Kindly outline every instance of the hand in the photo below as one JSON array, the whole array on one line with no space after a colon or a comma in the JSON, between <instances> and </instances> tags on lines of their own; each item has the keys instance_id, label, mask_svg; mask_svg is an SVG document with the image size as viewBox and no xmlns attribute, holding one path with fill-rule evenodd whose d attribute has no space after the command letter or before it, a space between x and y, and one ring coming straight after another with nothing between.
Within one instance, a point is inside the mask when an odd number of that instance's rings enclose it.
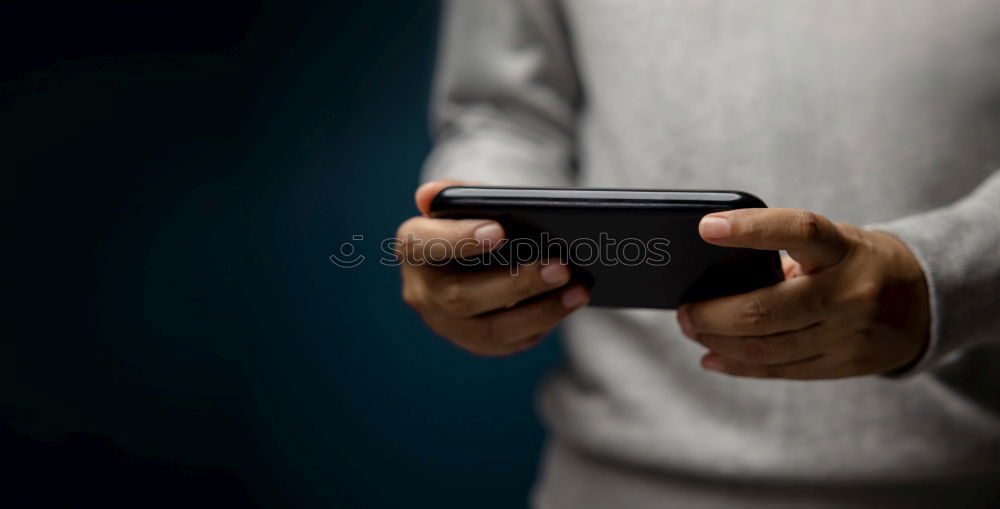
<instances>
[{"instance_id":1,"label":"hand","mask_svg":"<svg viewBox=\"0 0 1000 509\"><path fill-rule=\"evenodd\" d=\"M735 376L796 379L827 379L884 373L909 365L922 355L929 340L929 300L925 279L917 260L903 243L891 234L865 230L849 224L835 224L815 213L791 209L745 209L709 214L702 219L698 228L703 239L715 245L787 251L790 256L783 259L785 282L743 294L681 305L677 319L686 335L711 350L701 361L703 368Z\"/></svg>"},{"instance_id":2,"label":"hand","mask_svg":"<svg viewBox=\"0 0 1000 509\"><path fill-rule=\"evenodd\" d=\"M570 270L559 262L547 263L538 262L517 267L516 273L509 268L486 269L479 271L460 270L448 262L458 258L468 258L488 251L498 246L504 238L504 231L497 222L484 219L434 219L427 217L432 199L445 187L462 184L456 181L436 181L421 186L416 193L417 207L425 215L411 218L400 225L397 237L401 244L398 250L403 258L402 273L404 301L416 310L431 329L460 347L478 355L491 356L511 354L529 348L539 341L566 316L587 304L590 292L582 285L566 287L570 280Z\"/></svg>"}]
</instances>

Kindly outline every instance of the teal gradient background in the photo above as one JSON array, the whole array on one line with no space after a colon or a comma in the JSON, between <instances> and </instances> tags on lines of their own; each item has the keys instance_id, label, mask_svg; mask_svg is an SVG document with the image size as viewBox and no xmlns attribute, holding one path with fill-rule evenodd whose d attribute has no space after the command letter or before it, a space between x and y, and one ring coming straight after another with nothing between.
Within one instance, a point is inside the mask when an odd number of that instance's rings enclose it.
<instances>
[{"instance_id":1,"label":"teal gradient background","mask_svg":"<svg viewBox=\"0 0 1000 509\"><path fill-rule=\"evenodd\" d=\"M129 505L138 500L254 507L524 507L544 435L533 410L534 388L560 357L554 339L530 353L506 359L478 359L431 335L399 298L398 270L378 264L380 242L414 211L412 196L421 162L430 148L426 116L438 5L434 2L344 1L303 3L222 4L196 40L128 47L115 38L69 54L51 39L2 75L3 171L5 318L0 346L0 420L5 470L24 490L69 487L55 499ZM327 259L355 235L365 236L355 246L368 260L356 269L339 269ZM58 18L40 9L17 13L34 21ZM163 33L184 33L187 15L162 21L179 24Z\"/></svg>"}]
</instances>

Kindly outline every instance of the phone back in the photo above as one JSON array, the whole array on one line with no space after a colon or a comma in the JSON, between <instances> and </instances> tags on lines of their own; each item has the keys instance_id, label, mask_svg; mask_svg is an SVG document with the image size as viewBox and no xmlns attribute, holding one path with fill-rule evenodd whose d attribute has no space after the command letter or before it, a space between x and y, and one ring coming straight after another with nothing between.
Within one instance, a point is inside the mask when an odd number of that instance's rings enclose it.
<instances>
[{"instance_id":1,"label":"phone back","mask_svg":"<svg viewBox=\"0 0 1000 509\"><path fill-rule=\"evenodd\" d=\"M458 270L474 270L503 266L510 267L540 259L569 264L576 280L592 287L591 305L600 306L674 309L681 303L741 293L780 282L783 278L778 252L714 246L700 239L697 222L706 214L729 209L766 207L760 199L747 193L732 191L682 191L615 189L478 187L455 186L441 191L431 203L431 216L438 218L485 218L497 220L504 228L507 240L490 254L455 265Z\"/></svg>"}]
</instances>

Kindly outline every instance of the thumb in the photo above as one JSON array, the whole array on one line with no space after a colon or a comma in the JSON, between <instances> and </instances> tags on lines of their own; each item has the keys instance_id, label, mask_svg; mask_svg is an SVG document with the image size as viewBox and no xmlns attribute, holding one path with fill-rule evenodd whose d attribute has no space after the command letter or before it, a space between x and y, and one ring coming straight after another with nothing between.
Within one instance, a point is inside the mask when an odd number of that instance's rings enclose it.
<instances>
[{"instance_id":1,"label":"thumb","mask_svg":"<svg viewBox=\"0 0 1000 509\"><path fill-rule=\"evenodd\" d=\"M836 264L845 257L849 249L849 244L835 224L822 216L805 210L789 209L760 208L756 209L743 209L713 213L703 217L699 224L699 232L705 241L715 245L768 250L786 250L791 258L798 262L803 273L815 272Z\"/></svg>"}]
</instances>

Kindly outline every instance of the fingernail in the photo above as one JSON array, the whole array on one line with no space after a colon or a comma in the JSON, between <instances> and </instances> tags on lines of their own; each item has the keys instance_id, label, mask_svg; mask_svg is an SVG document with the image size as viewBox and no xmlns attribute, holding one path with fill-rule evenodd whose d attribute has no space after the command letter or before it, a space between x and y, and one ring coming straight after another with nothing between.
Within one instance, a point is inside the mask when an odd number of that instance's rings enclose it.
<instances>
[{"instance_id":1,"label":"fingernail","mask_svg":"<svg viewBox=\"0 0 1000 509\"><path fill-rule=\"evenodd\" d=\"M716 216L706 216L700 221L699 230L703 237L715 239L727 237L731 231L731 226L727 219Z\"/></svg>"},{"instance_id":2,"label":"fingernail","mask_svg":"<svg viewBox=\"0 0 1000 509\"><path fill-rule=\"evenodd\" d=\"M477 228L474 232L475 239L481 243L495 243L500 241L503 236L503 230L500 225L494 222L491 222Z\"/></svg>"},{"instance_id":3,"label":"fingernail","mask_svg":"<svg viewBox=\"0 0 1000 509\"><path fill-rule=\"evenodd\" d=\"M582 286L577 286L564 292L561 297L562 306L568 309L574 309L581 306L588 298L587 292Z\"/></svg>"},{"instance_id":4,"label":"fingernail","mask_svg":"<svg viewBox=\"0 0 1000 509\"><path fill-rule=\"evenodd\" d=\"M555 286L563 284L568 281L570 275L568 269L560 263L556 262L544 266L540 271L541 279L547 284L551 286Z\"/></svg>"},{"instance_id":5,"label":"fingernail","mask_svg":"<svg viewBox=\"0 0 1000 509\"><path fill-rule=\"evenodd\" d=\"M684 335L691 339L694 339L694 335L690 320L689 314L687 309L685 306L681 306L677 312L677 317L679 325Z\"/></svg>"},{"instance_id":6,"label":"fingernail","mask_svg":"<svg viewBox=\"0 0 1000 509\"><path fill-rule=\"evenodd\" d=\"M701 361L703 368L708 369L706 370L721 371L723 367L720 357L713 353L709 353L704 356Z\"/></svg>"}]
</instances>

